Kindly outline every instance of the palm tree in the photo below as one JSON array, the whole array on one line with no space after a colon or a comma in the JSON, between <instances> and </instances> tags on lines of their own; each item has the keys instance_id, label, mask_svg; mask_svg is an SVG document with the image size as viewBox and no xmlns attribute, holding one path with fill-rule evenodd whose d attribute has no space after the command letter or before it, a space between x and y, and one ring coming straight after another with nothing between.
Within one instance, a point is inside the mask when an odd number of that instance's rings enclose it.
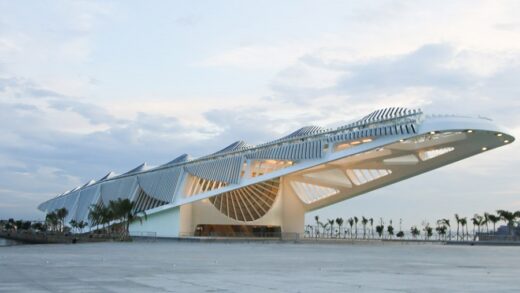
<instances>
[{"instance_id":1,"label":"palm tree","mask_svg":"<svg viewBox=\"0 0 520 293\"><path fill-rule=\"evenodd\" d=\"M486 217L484 216L475 214L476 219L477 217L478 223L478 229L477 234L480 234L482 232L483 228L482 229L481 231L481 226L482 228L486 223Z\"/></svg>"},{"instance_id":2,"label":"palm tree","mask_svg":"<svg viewBox=\"0 0 520 293\"><path fill-rule=\"evenodd\" d=\"M512 212L511 212L504 210L497 210L497 213L503 221L507 223L509 233L512 237L514 235L514 231L514 229L513 231L515 219L520 217L520 211Z\"/></svg>"},{"instance_id":3,"label":"palm tree","mask_svg":"<svg viewBox=\"0 0 520 293\"><path fill-rule=\"evenodd\" d=\"M387 230L390 240L394 234L394 229L392 225L392 220L389 221L389 227L388 225Z\"/></svg>"},{"instance_id":4,"label":"palm tree","mask_svg":"<svg viewBox=\"0 0 520 293\"><path fill-rule=\"evenodd\" d=\"M500 221L501 219L501 217L493 214L489 214L488 216L489 220L493 225L493 234L495 234L496 228L496 223Z\"/></svg>"},{"instance_id":5,"label":"palm tree","mask_svg":"<svg viewBox=\"0 0 520 293\"><path fill-rule=\"evenodd\" d=\"M403 238L405 235L404 236L404 231L402 229L402 218L400 218L399 221L399 230L397 234L395 235L399 238Z\"/></svg>"},{"instance_id":6,"label":"palm tree","mask_svg":"<svg viewBox=\"0 0 520 293\"><path fill-rule=\"evenodd\" d=\"M449 231L449 236L447 237L451 239L451 231L450 220L445 218L443 218L439 220L438 219L437 224L442 226L446 226Z\"/></svg>"},{"instance_id":7,"label":"palm tree","mask_svg":"<svg viewBox=\"0 0 520 293\"><path fill-rule=\"evenodd\" d=\"M312 229L313 231L312 226L313 225L306 225L305 234L311 236L313 234Z\"/></svg>"},{"instance_id":8,"label":"palm tree","mask_svg":"<svg viewBox=\"0 0 520 293\"><path fill-rule=\"evenodd\" d=\"M384 233L384 224L382 218L380 218L380 225L377 225L376 228L376 233L378 234L379 238L383 238L382 237Z\"/></svg>"},{"instance_id":9,"label":"palm tree","mask_svg":"<svg viewBox=\"0 0 520 293\"><path fill-rule=\"evenodd\" d=\"M368 223L368 219L363 216L362 215L362 220L361 220L363 228L363 237L365 240L366 236L366 227Z\"/></svg>"},{"instance_id":10,"label":"palm tree","mask_svg":"<svg viewBox=\"0 0 520 293\"><path fill-rule=\"evenodd\" d=\"M110 223L114 219L114 215L112 210L108 207L106 207L102 204L94 205L95 204L91 205L88 217L90 221L92 227L101 225L103 230L106 230L106 225Z\"/></svg>"},{"instance_id":11,"label":"palm tree","mask_svg":"<svg viewBox=\"0 0 520 293\"><path fill-rule=\"evenodd\" d=\"M425 235L425 239L427 240L431 239L430 238L433 234L433 229L428 225L430 224L426 224L425 229L424 227Z\"/></svg>"},{"instance_id":12,"label":"palm tree","mask_svg":"<svg viewBox=\"0 0 520 293\"><path fill-rule=\"evenodd\" d=\"M60 223L60 229L62 233L64 228L65 223L65 219L68 214L68 210L64 207L59 209L58 209L55 211Z\"/></svg>"},{"instance_id":13,"label":"palm tree","mask_svg":"<svg viewBox=\"0 0 520 293\"><path fill-rule=\"evenodd\" d=\"M15 229L15 220L13 218L9 218L6 224L5 223L5 227L8 231L9 230Z\"/></svg>"},{"instance_id":14,"label":"palm tree","mask_svg":"<svg viewBox=\"0 0 520 293\"><path fill-rule=\"evenodd\" d=\"M416 239L416 237L420 235L420 231L416 226L412 226L411 229L411 233L413 238Z\"/></svg>"},{"instance_id":15,"label":"palm tree","mask_svg":"<svg viewBox=\"0 0 520 293\"><path fill-rule=\"evenodd\" d=\"M358 230L357 232L358 228L358 223L359 219L355 216L354 218L355 228L355 237L357 240Z\"/></svg>"},{"instance_id":16,"label":"palm tree","mask_svg":"<svg viewBox=\"0 0 520 293\"><path fill-rule=\"evenodd\" d=\"M373 223L374 222L373 218L370 218L369 221L371 228L371 237L374 238Z\"/></svg>"},{"instance_id":17,"label":"palm tree","mask_svg":"<svg viewBox=\"0 0 520 293\"><path fill-rule=\"evenodd\" d=\"M479 221L477 217L475 217L479 215L475 214L475 216L471 218L471 219L473 226L473 230L474 240L475 238L475 227L477 227L479 223Z\"/></svg>"},{"instance_id":18,"label":"palm tree","mask_svg":"<svg viewBox=\"0 0 520 293\"><path fill-rule=\"evenodd\" d=\"M81 221L77 224L78 229L79 227L79 232L82 233L83 229L89 224L85 223L87 222Z\"/></svg>"},{"instance_id":19,"label":"palm tree","mask_svg":"<svg viewBox=\"0 0 520 293\"><path fill-rule=\"evenodd\" d=\"M457 235L457 240L460 240L459 236L459 232L460 218L457 213L456 215L455 213L455 217L457 224L457 230L456 237Z\"/></svg>"},{"instance_id":20,"label":"palm tree","mask_svg":"<svg viewBox=\"0 0 520 293\"><path fill-rule=\"evenodd\" d=\"M51 212L46 215L46 217L45 221L52 231L56 231L57 229L58 224L59 220L57 215L56 212Z\"/></svg>"},{"instance_id":21,"label":"palm tree","mask_svg":"<svg viewBox=\"0 0 520 293\"><path fill-rule=\"evenodd\" d=\"M350 218L346 221L349 223L350 229L350 238L352 238L353 224L354 226L354 219L352 218Z\"/></svg>"},{"instance_id":22,"label":"palm tree","mask_svg":"<svg viewBox=\"0 0 520 293\"><path fill-rule=\"evenodd\" d=\"M91 205L89 209L89 212L88 217L91 227L93 227L101 224L101 215L100 210L101 206L99 205Z\"/></svg>"},{"instance_id":23,"label":"palm tree","mask_svg":"<svg viewBox=\"0 0 520 293\"><path fill-rule=\"evenodd\" d=\"M339 232L339 236L341 239L341 228L344 222L343 218L339 217L337 218L336 219L336 224L337 222L339 229L338 227Z\"/></svg>"},{"instance_id":24,"label":"palm tree","mask_svg":"<svg viewBox=\"0 0 520 293\"><path fill-rule=\"evenodd\" d=\"M115 201L109 201L109 207L112 212L113 219L118 220L124 224L123 238L127 238L129 235L129 229L130 223L135 222L133 221L139 220L141 223L143 218L147 219L147 215L144 211L136 210L136 203L131 201L128 199L120 199L120 198Z\"/></svg>"},{"instance_id":25,"label":"palm tree","mask_svg":"<svg viewBox=\"0 0 520 293\"><path fill-rule=\"evenodd\" d=\"M467 224L467 219L465 216L464 218L460 218L459 220L462 228L462 240L465 240L464 228ZM466 235L468 234L467 232ZM467 227L466 228L467 230Z\"/></svg>"},{"instance_id":26,"label":"palm tree","mask_svg":"<svg viewBox=\"0 0 520 293\"><path fill-rule=\"evenodd\" d=\"M382 238L384 231L384 225L377 225L376 228L376 233L378 234L379 238Z\"/></svg>"},{"instance_id":27,"label":"palm tree","mask_svg":"<svg viewBox=\"0 0 520 293\"><path fill-rule=\"evenodd\" d=\"M312 225L306 225L305 228L305 236L310 235L312 235L311 231L312 227Z\"/></svg>"},{"instance_id":28,"label":"palm tree","mask_svg":"<svg viewBox=\"0 0 520 293\"><path fill-rule=\"evenodd\" d=\"M333 227L335 220L333 219L328 219L328 223L330 226L330 238L332 238L333 232Z\"/></svg>"},{"instance_id":29,"label":"palm tree","mask_svg":"<svg viewBox=\"0 0 520 293\"><path fill-rule=\"evenodd\" d=\"M480 215L476 214L475 214L473 218L471 219L473 224L473 230L474 240L476 240L475 227L476 225L477 229L477 233L480 233L480 228L484 221L484 217Z\"/></svg>"},{"instance_id":30,"label":"palm tree","mask_svg":"<svg viewBox=\"0 0 520 293\"><path fill-rule=\"evenodd\" d=\"M469 224L466 220L466 226L465 224L466 230L466 239L469 240Z\"/></svg>"},{"instance_id":31,"label":"palm tree","mask_svg":"<svg viewBox=\"0 0 520 293\"><path fill-rule=\"evenodd\" d=\"M45 232L46 228L47 227L43 224L39 222L35 222L37 223L32 223L31 226L32 229L37 230L43 232Z\"/></svg>"},{"instance_id":32,"label":"palm tree","mask_svg":"<svg viewBox=\"0 0 520 293\"><path fill-rule=\"evenodd\" d=\"M323 223L319 222L319 223L323 230L323 235L326 235L325 232L329 224L327 221L327 223Z\"/></svg>"},{"instance_id":33,"label":"palm tree","mask_svg":"<svg viewBox=\"0 0 520 293\"><path fill-rule=\"evenodd\" d=\"M110 223L116 219L114 212L109 206L102 208L102 217L104 225L106 226L107 232L110 232Z\"/></svg>"},{"instance_id":34,"label":"palm tree","mask_svg":"<svg viewBox=\"0 0 520 293\"><path fill-rule=\"evenodd\" d=\"M442 225L438 225L435 230L437 231L439 237L439 241L443 235L444 237L445 238L447 227L448 226Z\"/></svg>"},{"instance_id":35,"label":"palm tree","mask_svg":"<svg viewBox=\"0 0 520 293\"><path fill-rule=\"evenodd\" d=\"M319 216L317 215L315 216L316 226L316 237L320 236L319 235L319 229L320 225Z\"/></svg>"},{"instance_id":36,"label":"palm tree","mask_svg":"<svg viewBox=\"0 0 520 293\"><path fill-rule=\"evenodd\" d=\"M72 219L69 221L69 223L72 228L72 232L74 232L74 229L78 227L77 224L78 224L76 220Z\"/></svg>"},{"instance_id":37,"label":"palm tree","mask_svg":"<svg viewBox=\"0 0 520 293\"><path fill-rule=\"evenodd\" d=\"M484 214L484 219L482 223L482 225L485 225L486 227L486 233L489 233L489 225L488 225L490 220L489 219L490 214L486 212Z\"/></svg>"}]
</instances>

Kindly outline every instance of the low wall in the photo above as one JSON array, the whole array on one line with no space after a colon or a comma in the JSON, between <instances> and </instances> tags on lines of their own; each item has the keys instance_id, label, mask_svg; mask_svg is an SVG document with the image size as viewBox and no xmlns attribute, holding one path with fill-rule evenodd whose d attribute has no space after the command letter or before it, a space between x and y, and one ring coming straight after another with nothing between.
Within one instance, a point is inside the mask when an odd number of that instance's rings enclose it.
<instances>
[{"instance_id":1,"label":"low wall","mask_svg":"<svg viewBox=\"0 0 520 293\"><path fill-rule=\"evenodd\" d=\"M107 237L103 235L89 234L49 234L45 233L22 231L24 232L8 231L0 231L0 237L17 241L30 244L52 244L75 243L98 242L102 242L109 241L113 240L113 237Z\"/></svg>"}]
</instances>

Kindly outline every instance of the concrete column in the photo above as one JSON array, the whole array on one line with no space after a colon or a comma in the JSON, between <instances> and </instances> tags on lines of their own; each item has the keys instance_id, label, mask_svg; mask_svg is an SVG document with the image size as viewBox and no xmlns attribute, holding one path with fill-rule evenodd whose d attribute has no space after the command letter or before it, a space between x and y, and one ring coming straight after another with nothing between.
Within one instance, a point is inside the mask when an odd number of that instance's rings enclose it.
<instances>
[{"instance_id":1,"label":"concrete column","mask_svg":"<svg viewBox=\"0 0 520 293\"><path fill-rule=\"evenodd\" d=\"M179 235L177 236L188 235L194 233L194 229L193 210L192 204L187 204L180 206L179 228Z\"/></svg>"},{"instance_id":2,"label":"concrete column","mask_svg":"<svg viewBox=\"0 0 520 293\"><path fill-rule=\"evenodd\" d=\"M282 177L280 182L282 191L282 215L281 213L282 223L281 228L283 233L293 233L304 234L304 222L305 210L304 205L295 193L289 184L289 180L286 180Z\"/></svg>"}]
</instances>

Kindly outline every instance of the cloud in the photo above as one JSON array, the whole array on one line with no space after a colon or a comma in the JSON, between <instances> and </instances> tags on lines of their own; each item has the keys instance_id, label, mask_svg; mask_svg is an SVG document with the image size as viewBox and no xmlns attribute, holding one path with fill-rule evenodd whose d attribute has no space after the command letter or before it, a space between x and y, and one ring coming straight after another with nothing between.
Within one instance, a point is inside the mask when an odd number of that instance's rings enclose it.
<instances>
[{"instance_id":1,"label":"cloud","mask_svg":"<svg viewBox=\"0 0 520 293\"><path fill-rule=\"evenodd\" d=\"M192 27L198 24L199 20L199 19L197 16L193 15L185 15L187 16L182 16L174 18L173 21L174 24L184 27Z\"/></svg>"},{"instance_id":2,"label":"cloud","mask_svg":"<svg viewBox=\"0 0 520 293\"><path fill-rule=\"evenodd\" d=\"M10 77L0 77L0 93L14 97L19 98L48 98L52 97L61 98L65 96L54 91L37 86L34 82L24 78Z\"/></svg>"},{"instance_id":3,"label":"cloud","mask_svg":"<svg viewBox=\"0 0 520 293\"><path fill-rule=\"evenodd\" d=\"M93 124L112 123L117 121L117 119L106 111L104 108L88 103L76 101L71 98L65 99L53 99L49 100L49 107L61 111L67 111L76 113L80 115L86 119Z\"/></svg>"},{"instance_id":4,"label":"cloud","mask_svg":"<svg viewBox=\"0 0 520 293\"><path fill-rule=\"evenodd\" d=\"M408 87L441 87L446 89L466 87L474 83L475 79L472 73L458 68L451 68L447 67L447 62L456 57L457 53L453 48L445 44L434 44L423 46L414 51L404 55L391 58L382 58L359 64L347 64L343 67L346 73L336 86L336 90L342 90L346 92L353 93L365 90L378 90L392 91Z\"/></svg>"},{"instance_id":5,"label":"cloud","mask_svg":"<svg viewBox=\"0 0 520 293\"><path fill-rule=\"evenodd\" d=\"M469 71L462 68L449 67L450 62L454 62L457 57L457 52L452 46L445 44L428 44L406 54L394 56L378 57L363 61L354 61L328 60L309 54L302 57L296 65L278 75L273 84L273 89L288 96L296 92L296 96L300 96L300 88L309 92L319 94L333 93L350 95L379 92L393 92L414 87L427 87L431 88L440 87L447 89L466 87L475 82L476 77ZM309 82L307 77L308 71L318 75L334 75L327 83L321 83L316 86ZM319 76L313 80L319 80Z\"/></svg>"},{"instance_id":6,"label":"cloud","mask_svg":"<svg viewBox=\"0 0 520 293\"><path fill-rule=\"evenodd\" d=\"M520 72L520 53L513 54L510 52L501 56L456 49L452 44L427 44L405 54L393 55L360 61L327 60L322 57L308 54L302 57L295 65L276 76L272 83L273 97L300 105L308 105L327 96L335 97L335 104L346 104L350 107L363 104L373 108L396 105L427 108L439 112L450 112L458 105L456 112L478 115L492 116L496 113L507 122L517 125L520 121L514 113L520 104L517 98L520 89L514 79ZM313 71L316 75L325 70L334 71L336 83L327 87L322 84L314 85L308 82L306 72ZM486 65L486 69L475 65L476 60L481 60Z\"/></svg>"},{"instance_id":7,"label":"cloud","mask_svg":"<svg viewBox=\"0 0 520 293\"><path fill-rule=\"evenodd\" d=\"M520 22L509 22L505 23L497 23L494 27L500 30L511 31L517 32L520 31Z\"/></svg>"},{"instance_id":8,"label":"cloud","mask_svg":"<svg viewBox=\"0 0 520 293\"><path fill-rule=\"evenodd\" d=\"M273 119L263 106L252 108L243 107L236 109L215 109L204 113L204 117L218 129L217 135L213 139L217 145L216 148L224 147L232 142L239 140L243 140L252 144L257 144L273 138L273 129L284 123L283 119Z\"/></svg>"},{"instance_id":9,"label":"cloud","mask_svg":"<svg viewBox=\"0 0 520 293\"><path fill-rule=\"evenodd\" d=\"M294 62L302 55L304 54L313 47L306 43L282 43L275 45L242 45L214 55L202 61L197 65L211 67L228 67L249 70L269 69L280 70Z\"/></svg>"},{"instance_id":10,"label":"cloud","mask_svg":"<svg viewBox=\"0 0 520 293\"><path fill-rule=\"evenodd\" d=\"M200 143L200 137L193 133L207 131L203 129L186 126L175 117L150 113L138 113L133 117L119 118L112 115L106 108L83 100L65 95L51 89L43 90L34 82L14 77L2 79L2 87L0 91L0 130L3 134L0 138L0 184L4 189L0 194L0 201L11 204L20 203L17 210L20 214L29 215L35 213L36 205L52 196L81 184L93 178L99 178L111 169L121 173L139 164L141 160L157 164L166 162L193 147L197 155L209 153L213 149ZM0 207L1 215L8 211ZM95 126L99 124L104 125L101 129Z\"/></svg>"}]
</instances>

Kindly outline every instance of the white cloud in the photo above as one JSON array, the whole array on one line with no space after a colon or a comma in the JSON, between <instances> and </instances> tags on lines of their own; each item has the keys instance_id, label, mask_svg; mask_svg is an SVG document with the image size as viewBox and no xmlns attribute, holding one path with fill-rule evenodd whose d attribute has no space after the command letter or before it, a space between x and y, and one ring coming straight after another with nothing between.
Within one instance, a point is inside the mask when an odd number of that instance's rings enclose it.
<instances>
[{"instance_id":1,"label":"white cloud","mask_svg":"<svg viewBox=\"0 0 520 293\"><path fill-rule=\"evenodd\" d=\"M333 68L315 67L303 62L295 62L297 63L288 67L279 72L275 78L275 82L287 87L304 89L322 89L331 87L337 84L339 78L347 74L343 71L335 70Z\"/></svg>"},{"instance_id":2,"label":"white cloud","mask_svg":"<svg viewBox=\"0 0 520 293\"><path fill-rule=\"evenodd\" d=\"M306 53L306 48L293 44L281 44L283 45L273 46L253 45L237 47L211 57L199 63L200 66L224 66L235 67L245 69L279 69L289 65L297 60L302 55Z\"/></svg>"}]
</instances>

